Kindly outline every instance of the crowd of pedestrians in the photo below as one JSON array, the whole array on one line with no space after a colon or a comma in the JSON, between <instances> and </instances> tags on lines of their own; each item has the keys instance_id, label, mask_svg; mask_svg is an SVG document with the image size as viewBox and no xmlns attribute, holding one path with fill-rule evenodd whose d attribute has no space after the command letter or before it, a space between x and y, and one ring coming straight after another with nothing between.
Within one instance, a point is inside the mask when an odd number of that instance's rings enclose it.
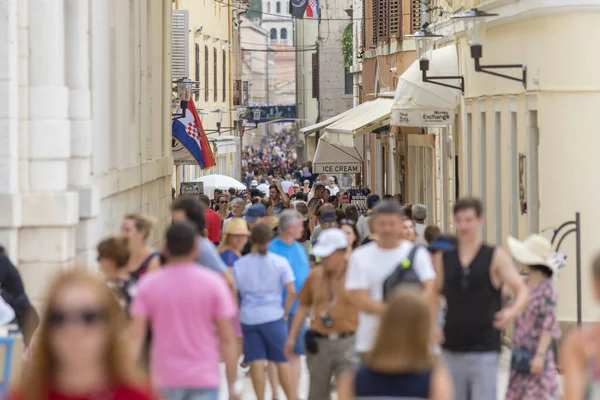
<instances>
[{"instance_id":1,"label":"crowd of pedestrians","mask_svg":"<svg viewBox=\"0 0 600 400\"><path fill-rule=\"evenodd\" d=\"M428 221L427 208L422 205L403 205L393 196L368 195L364 216L353 206L333 202L335 182L321 176L315 183L292 184L290 196L284 180L271 185L266 193L257 187L245 192L227 191L208 196L176 198L171 206L172 220L157 250L147 243L154 226L151 218L135 214L124 216L120 234L103 240L97 245L98 260L104 281L80 268L60 274L51 285L39 324L16 270L6 255L0 253L0 281L3 297L18 317L29 348L23 378L10 392L9 399L154 399L156 395L171 400L218 400L221 383L220 362L224 363L229 399L242 398L238 366L247 367L257 400L265 400L267 383L276 399L281 387L287 399L301 399L300 379L304 355L309 372L309 400L328 400L335 391L339 400L374 399L496 400L503 334L512 329L512 353L506 399L600 399L598 324L571 333L561 349L562 389L559 380L555 345L561 334L556 315L557 292L554 281L562 264L543 235L532 235L523 242L508 237L508 250L482 242L483 204L476 198L459 199L454 206L455 235L446 235ZM596 289L600 294L600 257L591 267Z\"/></svg>"}]
</instances>

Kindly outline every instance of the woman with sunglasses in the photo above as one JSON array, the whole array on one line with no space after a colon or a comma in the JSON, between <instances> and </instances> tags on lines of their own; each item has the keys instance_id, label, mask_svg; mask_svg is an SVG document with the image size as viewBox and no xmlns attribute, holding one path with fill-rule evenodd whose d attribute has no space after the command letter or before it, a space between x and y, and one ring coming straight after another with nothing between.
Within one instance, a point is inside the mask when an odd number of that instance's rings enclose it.
<instances>
[{"instance_id":1,"label":"woman with sunglasses","mask_svg":"<svg viewBox=\"0 0 600 400\"><path fill-rule=\"evenodd\" d=\"M73 269L59 275L53 282L46 298L47 302L32 355L31 363L25 371L22 380L8 396L8 400L64 400L68 399L87 400L97 399L108 400L146 400L155 399L147 383L137 371L132 358L127 351L121 329L124 315L109 289L102 280L81 269Z\"/></svg>"}]
</instances>

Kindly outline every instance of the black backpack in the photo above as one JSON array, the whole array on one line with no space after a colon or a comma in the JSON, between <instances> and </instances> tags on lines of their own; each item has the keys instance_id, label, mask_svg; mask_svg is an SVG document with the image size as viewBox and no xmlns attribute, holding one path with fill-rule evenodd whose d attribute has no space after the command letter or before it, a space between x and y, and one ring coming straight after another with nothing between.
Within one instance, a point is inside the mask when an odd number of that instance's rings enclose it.
<instances>
[{"instance_id":1,"label":"black backpack","mask_svg":"<svg viewBox=\"0 0 600 400\"><path fill-rule=\"evenodd\" d=\"M386 278L383 284L383 296L384 302L398 285L405 284L410 284L417 285L422 288L423 286L419 277L413 268L414 258L417 251L423 246L419 245L414 245L409 254L408 257L399 264L391 275Z\"/></svg>"}]
</instances>

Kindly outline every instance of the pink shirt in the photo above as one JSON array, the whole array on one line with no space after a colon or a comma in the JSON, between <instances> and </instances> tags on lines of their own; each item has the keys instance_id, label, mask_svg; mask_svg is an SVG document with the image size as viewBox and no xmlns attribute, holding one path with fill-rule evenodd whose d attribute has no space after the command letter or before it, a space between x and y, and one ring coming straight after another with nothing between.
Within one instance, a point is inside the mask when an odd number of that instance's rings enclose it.
<instances>
[{"instance_id":1,"label":"pink shirt","mask_svg":"<svg viewBox=\"0 0 600 400\"><path fill-rule=\"evenodd\" d=\"M151 364L152 385L157 388L218 388L220 384L219 362L220 358L219 343L215 322L218 319L232 319L236 313L233 297L222 276L197 264L169 264L161 269L142 278L131 308L131 315L147 317L150 321L153 333L151 352L152 359L157 361Z\"/></svg>"}]
</instances>

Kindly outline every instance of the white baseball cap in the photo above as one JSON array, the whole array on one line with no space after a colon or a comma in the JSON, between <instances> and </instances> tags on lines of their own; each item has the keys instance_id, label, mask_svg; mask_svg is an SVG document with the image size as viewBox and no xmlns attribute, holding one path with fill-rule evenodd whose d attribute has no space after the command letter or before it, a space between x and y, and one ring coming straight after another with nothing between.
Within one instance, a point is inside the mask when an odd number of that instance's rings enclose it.
<instances>
[{"instance_id":1,"label":"white baseball cap","mask_svg":"<svg viewBox=\"0 0 600 400\"><path fill-rule=\"evenodd\" d=\"M251 183L251 185L249 186L253 187L257 187L258 185L258 184L257 180L252 180Z\"/></svg>"},{"instance_id":2,"label":"white baseball cap","mask_svg":"<svg viewBox=\"0 0 600 400\"><path fill-rule=\"evenodd\" d=\"M333 253L338 250L345 249L348 247L348 242L346 234L341 229L335 228L331 228L323 231L319 234L318 241L314 246L312 250L312 254L317 257L328 257Z\"/></svg>"}]
</instances>

